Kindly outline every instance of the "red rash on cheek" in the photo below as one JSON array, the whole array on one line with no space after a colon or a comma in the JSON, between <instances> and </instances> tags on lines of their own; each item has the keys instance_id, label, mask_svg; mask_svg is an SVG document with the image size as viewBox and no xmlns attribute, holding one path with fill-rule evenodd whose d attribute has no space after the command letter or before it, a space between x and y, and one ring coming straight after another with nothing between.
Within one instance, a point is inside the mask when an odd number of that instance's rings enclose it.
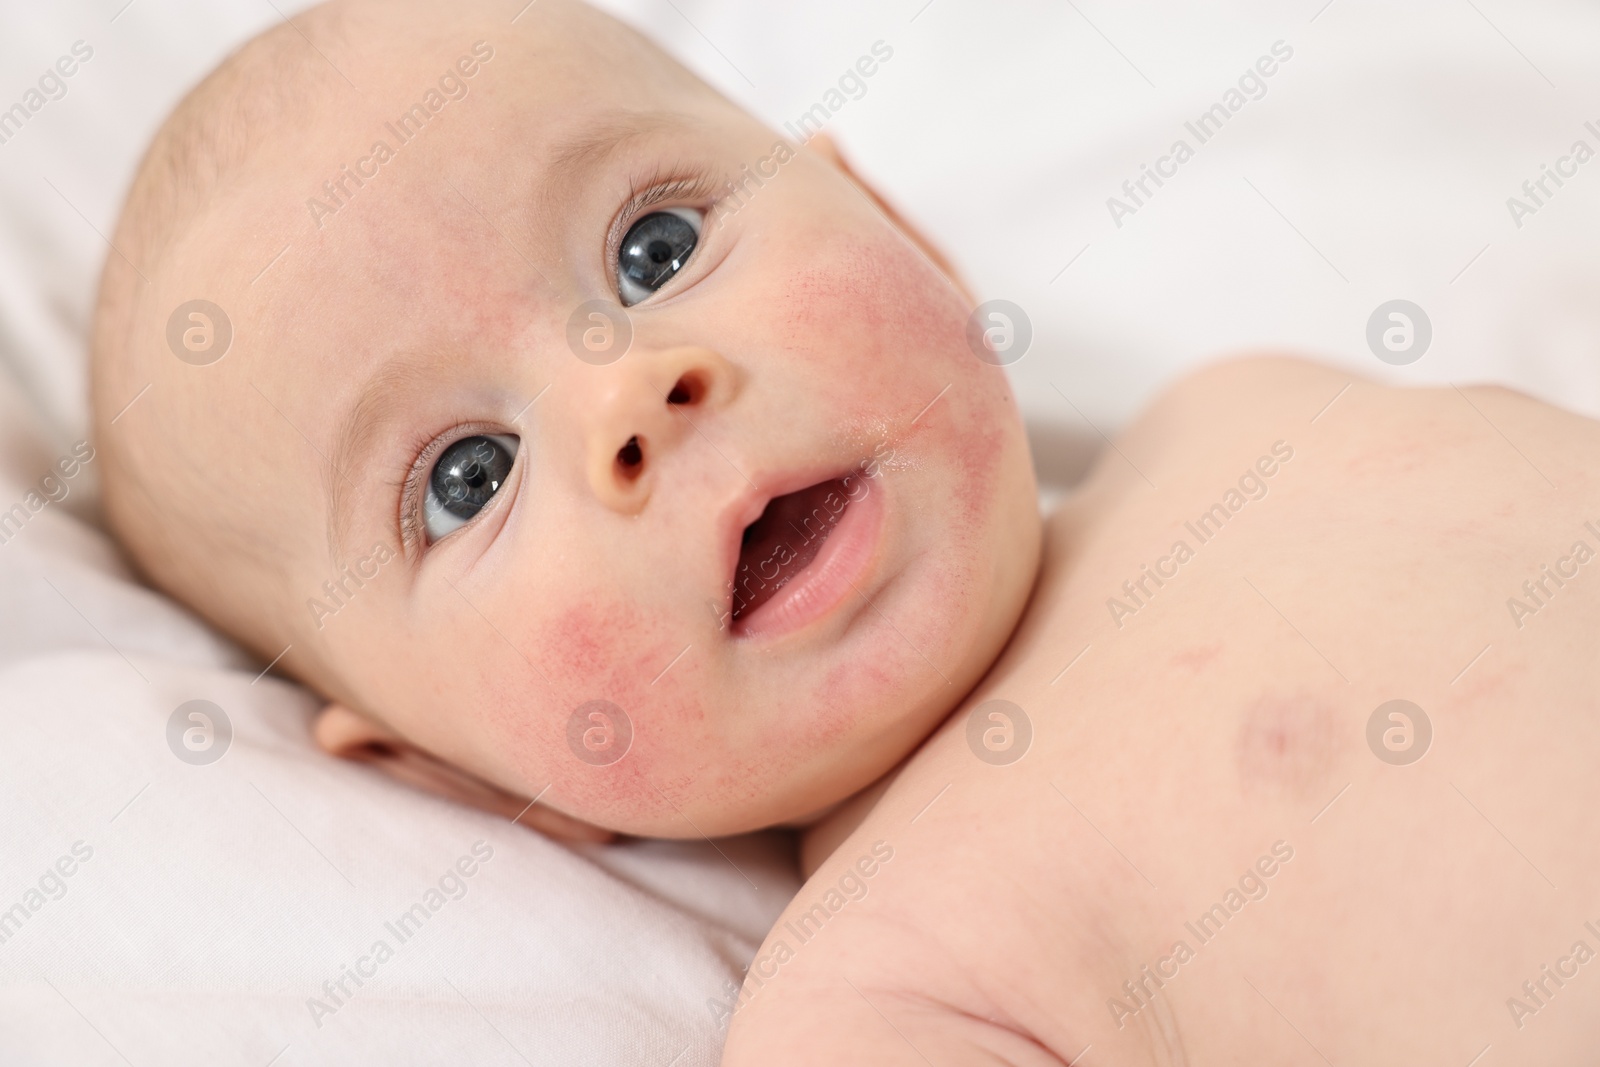
<instances>
[{"instance_id":1,"label":"red rash on cheek","mask_svg":"<svg viewBox=\"0 0 1600 1067\"><path fill-rule=\"evenodd\" d=\"M611 765L593 766L576 757L567 744L563 717L558 764L554 777L561 804L583 817L634 832L689 837L699 834L693 822L682 818L681 811L726 807L720 796L727 792L726 762L715 758L719 738L704 731L705 710L699 698L705 680L688 672L676 685L668 685L666 680L651 688L648 677L614 703L623 709L632 727L632 744L624 757ZM672 670L683 669L681 661Z\"/></svg>"},{"instance_id":2,"label":"red rash on cheek","mask_svg":"<svg viewBox=\"0 0 1600 1067\"><path fill-rule=\"evenodd\" d=\"M836 390L847 410L860 410L862 398L876 409L861 413L870 418L906 422L952 378L951 362L965 354L964 307L947 280L935 271L903 238L887 233L875 241L829 234L816 236L824 249L810 265L785 278L780 304L787 309L782 335L797 340L793 347L813 352L821 370L831 365L838 372L815 385Z\"/></svg>"},{"instance_id":3,"label":"red rash on cheek","mask_svg":"<svg viewBox=\"0 0 1600 1067\"><path fill-rule=\"evenodd\" d=\"M632 607L617 603L589 602L566 608L542 626L537 662L562 700L574 707L588 700L605 699L627 708L646 702L653 691L650 682L683 646L673 647L670 639Z\"/></svg>"},{"instance_id":4,"label":"red rash on cheek","mask_svg":"<svg viewBox=\"0 0 1600 1067\"><path fill-rule=\"evenodd\" d=\"M616 648L631 627L620 611L600 609L588 604L581 604L566 609L550 622L542 643L541 657L545 673L565 689L575 686L585 690L594 689L593 680L613 666ZM608 694L594 692L582 698L604 697Z\"/></svg>"},{"instance_id":5,"label":"red rash on cheek","mask_svg":"<svg viewBox=\"0 0 1600 1067\"><path fill-rule=\"evenodd\" d=\"M1007 441L1006 435L999 426L978 422L969 411L956 415L967 424L961 436L962 447L957 451L956 459L959 464L965 489L957 498L958 513L965 520L963 532L973 535L981 533L996 502L994 498L999 489L998 481Z\"/></svg>"},{"instance_id":6,"label":"red rash on cheek","mask_svg":"<svg viewBox=\"0 0 1600 1067\"><path fill-rule=\"evenodd\" d=\"M699 696L705 685L703 674L692 661L693 653L673 664L683 645L640 616L637 606L588 602L565 608L540 626L542 633L534 660L556 694L543 722L533 729L515 728L517 747L545 765L553 785L551 800L577 817L626 828L632 823L670 833L676 818L672 807L684 783L700 779L696 792L704 791L705 712ZM569 724L580 706L591 700L605 700L622 709L633 734L627 753L615 763L596 766L577 757L568 740ZM671 673L660 675L672 663Z\"/></svg>"},{"instance_id":7,"label":"red rash on cheek","mask_svg":"<svg viewBox=\"0 0 1600 1067\"><path fill-rule=\"evenodd\" d=\"M896 445L904 449L933 448L949 453L962 482L953 495L963 532L980 532L992 509L994 489L1008 442L1007 426L1019 417L1004 371L976 359L966 341L966 302L921 254L900 237L887 234L876 242L835 236L828 245L824 261L796 273L786 288L787 336L809 340L823 371L832 363L837 373L819 375L814 387L838 393L827 403L888 427ZM919 412L938 395L936 406L919 418Z\"/></svg>"}]
</instances>

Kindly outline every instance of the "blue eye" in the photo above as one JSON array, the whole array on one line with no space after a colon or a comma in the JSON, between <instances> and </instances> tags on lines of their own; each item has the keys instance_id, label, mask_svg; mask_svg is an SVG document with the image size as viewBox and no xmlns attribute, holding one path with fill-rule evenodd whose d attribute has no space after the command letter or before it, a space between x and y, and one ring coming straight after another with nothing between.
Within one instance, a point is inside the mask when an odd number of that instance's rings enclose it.
<instances>
[{"instance_id":1,"label":"blue eye","mask_svg":"<svg viewBox=\"0 0 1600 1067\"><path fill-rule=\"evenodd\" d=\"M619 295L623 306L630 306L644 300L664 285L686 265L697 244L702 224L701 212L688 208L673 208L646 215L632 225L620 245L617 264Z\"/></svg>"},{"instance_id":2,"label":"blue eye","mask_svg":"<svg viewBox=\"0 0 1600 1067\"><path fill-rule=\"evenodd\" d=\"M519 443L517 438L505 435L474 435L463 438L447 447L438 457L428 479L423 505L425 531L430 541L435 541L467 523L486 506L506 481L514 463Z\"/></svg>"}]
</instances>

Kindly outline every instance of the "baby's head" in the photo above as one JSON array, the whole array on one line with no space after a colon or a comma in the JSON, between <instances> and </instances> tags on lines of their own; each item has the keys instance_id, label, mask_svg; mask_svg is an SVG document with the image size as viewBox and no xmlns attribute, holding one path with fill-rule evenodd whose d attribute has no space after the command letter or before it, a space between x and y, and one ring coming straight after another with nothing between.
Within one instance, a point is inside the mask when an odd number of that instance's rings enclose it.
<instances>
[{"instance_id":1,"label":"baby's head","mask_svg":"<svg viewBox=\"0 0 1600 1067\"><path fill-rule=\"evenodd\" d=\"M852 176L822 139L789 146L624 26L571 0L436 3L356 0L322 7L251 42L189 97L160 132L134 183L103 280L94 344L94 407L110 521L147 577L264 656L328 697L344 736L418 749L499 787L602 827L661 836L716 835L802 818L870 784L923 740L991 664L1021 614L1038 564L1039 522L1022 422L1002 370L976 357L966 341L971 302L933 253Z\"/></svg>"}]
</instances>

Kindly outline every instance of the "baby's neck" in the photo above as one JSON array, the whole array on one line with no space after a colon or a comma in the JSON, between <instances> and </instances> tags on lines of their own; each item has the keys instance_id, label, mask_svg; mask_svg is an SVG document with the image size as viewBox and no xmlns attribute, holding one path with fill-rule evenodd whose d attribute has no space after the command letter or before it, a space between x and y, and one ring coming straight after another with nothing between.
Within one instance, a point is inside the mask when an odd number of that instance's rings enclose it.
<instances>
[{"instance_id":1,"label":"baby's neck","mask_svg":"<svg viewBox=\"0 0 1600 1067\"><path fill-rule=\"evenodd\" d=\"M808 878L862 822L922 746L920 745L891 770L855 794L814 816L794 824L800 835L800 869L803 877ZM1008 638L973 691L990 680L998 667L1005 662L1007 653L1036 603L1036 597L1030 593L1028 605L1019 617ZM953 714L968 699L965 693L949 710ZM928 737L936 735L949 721L948 715ZM1042 559L1035 579L1037 592L1038 576L1045 572Z\"/></svg>"},{"instance_id":2,"label":"baby's neck","mask_svg":"<svg viewBox=\"0 0 1600 1067\"><path fill-rule=\"evenodd\" d=\"M870 812L907 762L903 762L862 790L829 809L813 822L799 828L800 842L799 860L802 877L808 878L856 828Z\"/></svg>"}]
</instances>

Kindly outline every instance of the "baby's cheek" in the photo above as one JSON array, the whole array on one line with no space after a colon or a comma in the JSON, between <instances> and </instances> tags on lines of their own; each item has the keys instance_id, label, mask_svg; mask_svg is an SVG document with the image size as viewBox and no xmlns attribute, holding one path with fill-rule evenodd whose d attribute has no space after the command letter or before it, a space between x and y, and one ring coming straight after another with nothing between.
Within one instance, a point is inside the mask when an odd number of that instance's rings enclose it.
<instances>
[{"instance_id":1,"label":"baby's cheek","mask_svg":"<svg viewBox=\"0 0 1600 1067\"><path fill-rule=\"evenodd\" d=\"M967 302L918 250L892 233L877 238L835 237L828 243L829 253L795 274L786 290L786 335L792 346L806 351L825 373L808 377L808 387L824 391L823 410L850 412L857 427L886 440L906 465L925 455L957 476L947 516L958 534L980 534L991 517L997 484L1020 415L1003 370L978 359L967 344Z\"/></svg>"},{"instance_id":2,"label":"baby's cheek","mask_svg":"<svg viewBox=\"0 0 1600 1067\"><path fill-rule=\"evenodd\" d=\"M508 751L517 753L519 776L537 789L550 782L552 802L579 817L620 825L659 813L678 784L696 774L694 740L704 733L704 709L691 690L666 680L698 675L692 664L672 661L684 648L666 626L649 623L634 606L592 601L565 608L541 624L528 641L529 660L548 683L539 687L546 696L535 706L516 707L516 693L502 693L502 705L511 713L501 718L500 729L507 731Z\"/></svg>"},{"instance_id":3,"label":"baby's cheek","mask_svg":"<svg viewBox=\"0 0 1600 1067\"><path fill-rule=\"evenodd\" d=\"M585 591L579 594L585 602L575 604L540 622L538 632L532 635L539 650L540 667L558 688L573 695L584 694L580 699L607 698L629 684L630 678L620 675L618 668L622 650L641 639L642 622L619 604L604 602Z\"/></svg>"},{"instance_id":4,"label":"baby's cheek","mask_svg":"<svg viewBox=\"0 0 1600 1067\"><path fill-rule=\"evenodd\" d=\"M952 418L963 425L960 436L951 438L953 467L959 474L962 483L955 496L952 512L953 533L958 536L977 537L986 532L993 521L1005 488L1004 469L1008 448L1019 447L1013 436L1011 417L994 417L1014 405L1008 392L996 402L1004 405L999 412L974 405L952 405ZM1026 462L1026 457L1018 455L1017 462Z\"/></svg>"},{"instance_id":5,"label":"baby's cheek","mask_svg":"<svg viewBox=\"0 0 1600 1067\"><path fill-rule=\"evenodd\" d=\"M808 385L832 393L835 410L853 411L864 420L886 420L890 426L907 423L944 385L952 382L964 347L964 306L950 284L907 242L891 233L872 238L840 235L819 238L826 252L783 279L781 305L785 310L781 336L789 348L812 355L816 366L806 369L827 371Z\"/></svg>"}]
</instances>

